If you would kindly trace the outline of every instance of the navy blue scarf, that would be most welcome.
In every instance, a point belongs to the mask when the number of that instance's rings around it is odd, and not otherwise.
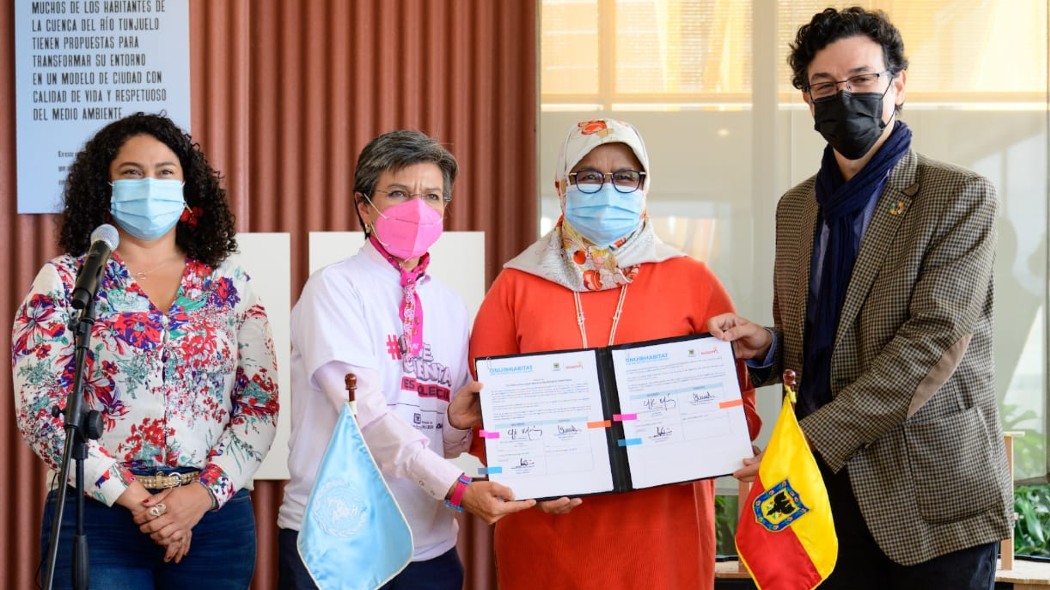
[[[858,251],[858,241],[855,234],[855,224],[872,198],[877,198],[891,170],[908,151],[911,143],[911,132],[907,125],[897,120],[891,134],[867,164],[850,181],[844,181],[831,146],[826,147],[820,169],[815,180],[816,197],[820,210],[817,227],[818,237],[825,222],[829,229],[821,270],[819,290],[814,297],[811,288],[808,305],[813,308],[807,315],[802,379],[800,384],[798,416],[805,416],[831,400],[830,374],[831,356],[840,315]]]

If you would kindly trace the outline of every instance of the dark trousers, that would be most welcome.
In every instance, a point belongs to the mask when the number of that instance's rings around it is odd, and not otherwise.
[[[200,588],[218,588],[234,590],[248,589],[253,576],[256,553],[256,532],[254,514],[249,492],[242,488],[220,510],[207,512],[193,529],[190,551],[179,563],[163,561],[165,550],[140,531],[129,510],[119,506],[109,507],[90,498],[85,499],[85,531],[88,537],[90,588],[108,590],[148,590]],[[54,582],[54,589],[68,589],[72,587],[72,548],[75,529],[75,489],[66,491],[68,500],[63,513]],[[51,491],[45,505],[40,537],[41,555],[46,555],[58,492]]]
[[[834,474],[818,459],[830,499],[839,545],[838,559],[832,574],[819,588],[823,590],[990,590],[994,587],[998,543],[991,543],[977,546],[950,553],[913,566],[903,566],[890,560],[876,544],[861,514],[845,468]]]
[[[391,581],[383,586],[381,590],[461,590],[463,586],[464,570],[455,547],[443,554],[430,560],[409,563],[407,567]],[[281,528],[279,532],[279,567],[278,590],[316,590],[317,587],[303,564],[296,547],[298,531]]]

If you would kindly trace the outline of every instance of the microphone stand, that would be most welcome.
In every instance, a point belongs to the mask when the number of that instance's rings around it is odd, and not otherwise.
[[[95,298],[93,293],[87,305],[82,309],[79,318],[71,322],[69,327],[74,332],[75,352],[75,368],[73,386],[67,398],[64,425],[66,436],[60,467],[56,501],[50,535],[44,582],[44,590],[52,590],[58,551],[58,544],[68,488],[68,473],[71,457],[75,462],[76,519],[72,561],[72,587],[77,590],[87,590],[89,585],[88,543],[84,528],[85,492],[84,479],[84,461],[87,457],[87,440],[98,440],[102,433],[102,415],[96,410],[84,411],[83,396],[84,368],[95,317]],[[52,415],[57,417],[62,411],[55,405],[52,409]]]

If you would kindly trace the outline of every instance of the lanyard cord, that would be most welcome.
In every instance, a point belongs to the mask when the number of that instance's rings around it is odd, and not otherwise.
[[[585,326],[585,317],[579,292],[573,291],[574,300],[576,308],[576,317],[581,336],[583,348],[588,348],[588,341]],[[627,285],[623,284],[621,287],[617,305],[614,315],[608,341],[608,347],[613,345],[626,294]]]

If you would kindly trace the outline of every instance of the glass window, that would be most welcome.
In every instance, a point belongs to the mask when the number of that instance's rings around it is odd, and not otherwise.
[[[545,0],[542,5],[541,89],[543,106],[548,109],[562,109],[575,104],[580,106],[599,105],[609,108],[619,104],[645,105],[664,104],[671,105],[747,101],[751,81],[750,54],[751,3],[739,0]]]
[[[547,89],[551,97],[558,96],[597,97],[599,88],[597,0],[550,0],[543,3],[541,14],[541,86]]]
[[[1047,4],[1046,0],[1024,0],[978,3],[961,0],[871,0],[855,4],[886,12],[901,32],[909,62],[908,103],[987,103],[980,106],[993,110],[1002,109],[1002,103],[1032,102],[1045,109],[1047,93]],[[785,57],[799,27],[829,5],[825,0],[793,0],[778,3],[778,46],[783,47]],[[786,92],[796,92],[790,83],[790,69],[784,61],[787,74],[781,89]]]

